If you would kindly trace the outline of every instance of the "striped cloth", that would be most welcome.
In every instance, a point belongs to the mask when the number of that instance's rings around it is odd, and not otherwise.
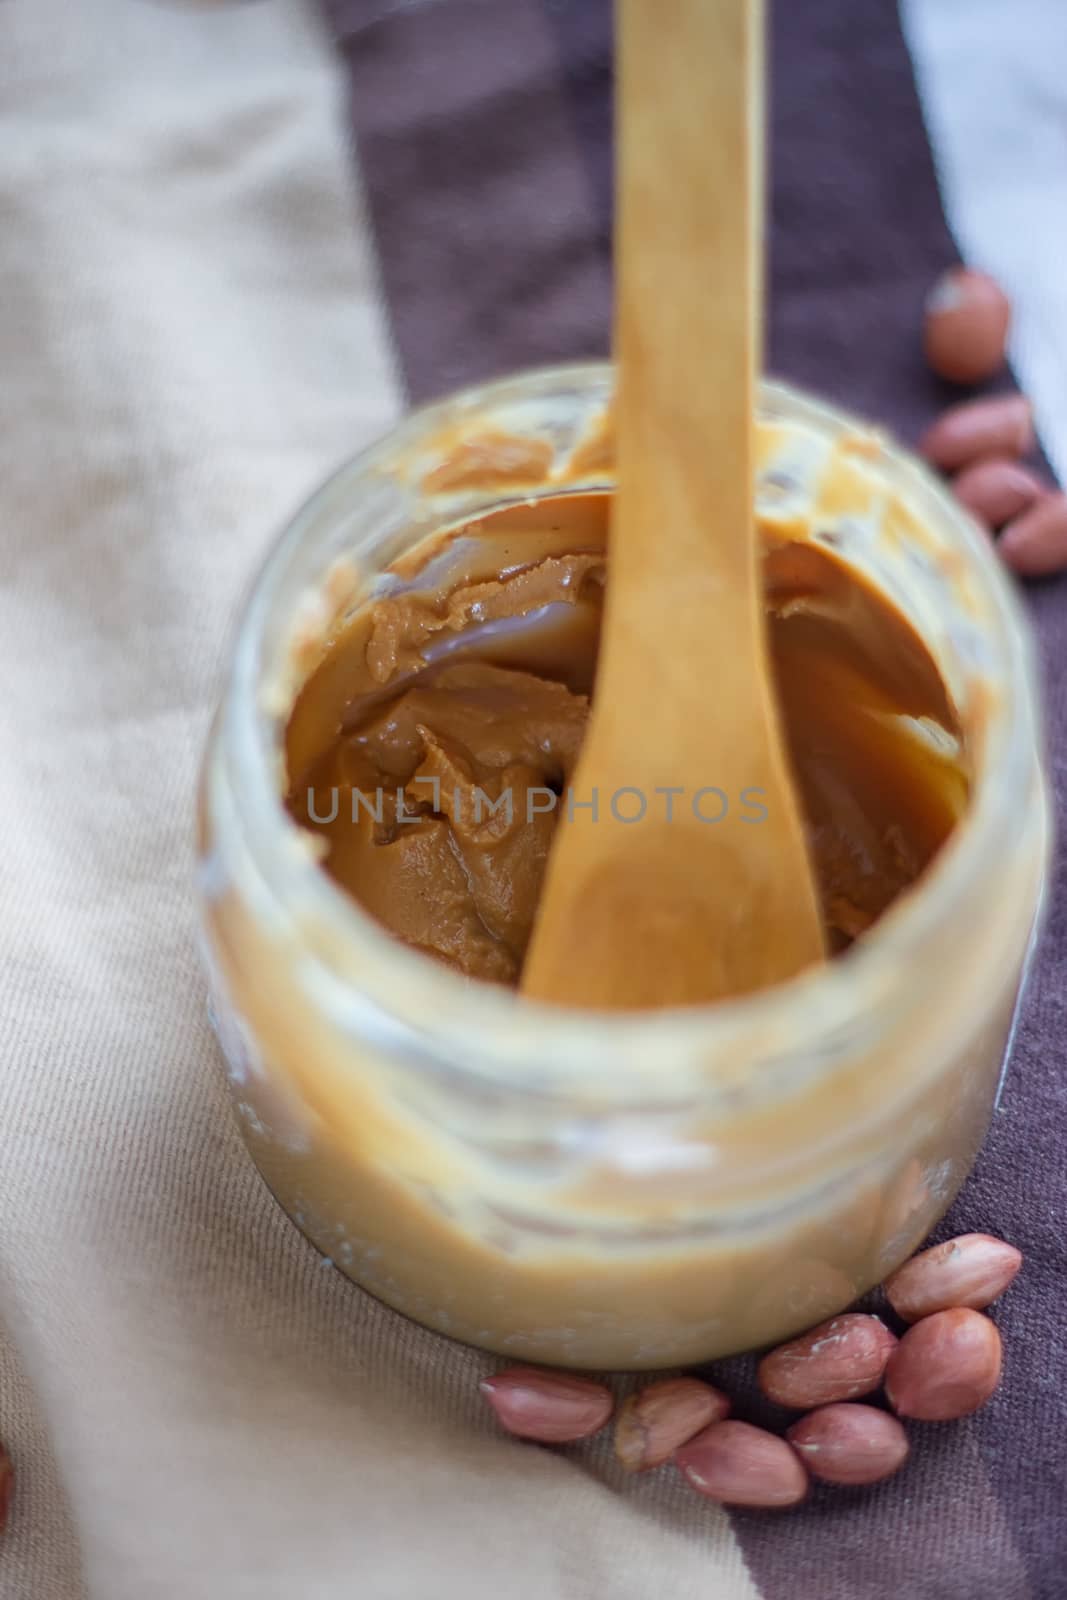
[[[1006,1381],[991,1406],[966,1424],[925,1428],[907,1472],[874,1491],[822,1491],[789,1516],[732,1515],[695,1498],[670,1471],[625,1480],[603,1440],[563,1453],[522,1447],[495,1434],[476,1391],[489,1361],[398,1319],[323,1264],[268,1198],[233,1130],[202,1002],[187,881],[194,776],[241,590],[268,539],[301,495],[413,401],[513,366],[606,351],[610,308],[610,32],[607,0],[93,0],[6,0],[0,11],[0,509],[0,838],[0,1430],[19,1466],[19,1492],[0,1554],[0,1600],[654,1600],[1060,1600],[1067,1591],[1067,1388],[1064,1384],[1064,900],[1060,892],[1022,1020],[1005,1096],[977,1169],[944,1229],[999,1231],[1026,1251],[1026,1271],[996,1314],[1007,1343]],[[905,0],[906,38],[892,0],[775,0],[772,368],[915,436],[945,399],[916,352],[923,294],[958,249],[1001,274],[1019,302],[1015,367],[1035,396],[1047,457],[1067,469],[1067,282],[1060,245],[1067,186],[1067,8],[1056,0]],[[1054,768],[1061,805],[1067,776],[1067,592],[1052,582],[1029,596],[1048,670]],[[743,1413],[752,1405],[750,1364],[728,1370]]]

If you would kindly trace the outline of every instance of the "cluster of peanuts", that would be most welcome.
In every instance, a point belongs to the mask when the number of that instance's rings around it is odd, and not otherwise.
[[[964,401],[949,408],[920,440],[920,453],[949,477],[956,496],[991,535],[997,535],[998,550],[1005,564],[1024,577],[1046,576],[1067,568],[1067,496],[1048,485],[1022,460],[1035,449],[1031,402],[1020,393]],[[977,385],[997,376],[1004,369],[1011,316],[1010,302],[996,281],[984,273],[960,267],[946,272],[927,299],[923,342],[928,363],[937,374],[959,385]]]
[[[765,1397],[783,1407],[805,1413],[781,1435],[730,1416],[731,1399],[713,1384],[688,1376],[660,1380],[630,1395],[615,1414],[615,1454],[628,1471],[645,1471],[673,1462],[696,1492],[722,1505],[782,1509],[804,1500],[812,1478],[834,1485],[865,1486],[892,1476],[905,1464],[911,1445],[901,1420],[947,1422],[973,1413],[991,1397],[1001,1377],[1001,1340],[994,1323],[981,1313],[1012,1283],[1023,1261],[1018,1249],[990,1235],[974,1233],[932,1247],[909,1260],[883,1286],[889,1304],[908,1329],[898,1338],[877,1315],[848,1312],[769,1352],[759,1363],[756,1380]],[[482,1381],[481,1388],[503,1428],[518,1437],[551,1445],[587,1439],[607,1425],[615,1409],[612,1391],[591,1378],[514,1366]],[[890,1409],[858,1401],[882,1389]]]

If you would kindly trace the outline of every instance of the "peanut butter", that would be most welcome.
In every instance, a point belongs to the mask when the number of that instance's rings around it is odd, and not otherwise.
[[[470,976],[514,985],[521,970],[554,829],[565,804],[592,803],[570,787],[592,695],[607,562],[608,495],[584,493],[513,506],[433,540],[392,591],[359,612],[339,631],[299,698],[288,727],[289,804],[295,819],[324,838],[326,871],[400,938]],[[958,723],[930,654],[907,621],[822,545],[773,542],[765,553],[764,574],[774,670],[833,950],[843,950],[913,883],[944,841],[966,800],[967,779]],[[754,825],[761,816],[757,792],[726,795],[709,772],[700,814],[711,827],[729,805],[746,807]],[[648,797],[659,805],[693,804],[693,795]],[[715,716],[715,685],[708,685],[708,716]]]

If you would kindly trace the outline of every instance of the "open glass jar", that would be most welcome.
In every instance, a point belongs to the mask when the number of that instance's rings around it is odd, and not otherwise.
[[[908,1256],[946,1208],[973,1162],[994,1102],[1028,950],[1038,919],[1048,852],[1049,817],[1032,662],[1021,610],[981,531],[919,465],[844,415],[775,384],[762,387],[757,505],[765,530],[828,543],[913,621],[940,670],[963,727],[973,788],[962,821],[919,882],[843,957],[770,993],[692,1011],[606,1017],[533,1005],[498,987],[468,981],[396,941],[329,879],[283,805],[285,716],[330,632],[374,587],[377,575],[429,535],[530,496],[613,487],[608,415],[612,369],[603,364],[538,371],[483,387],[414,414],[381,444],[341,470],[298,516],[269,558],[248,605],[204,766],[200,819],[200,879],[212,1004],[243,1134],[266,1181],[294,1221],[340,1269],[384,1301],[434,1329],[502,1354],[577,1367],[655,1369],[771,1343],[844,1307]],[[446,458],[478,471],[440,470]]]

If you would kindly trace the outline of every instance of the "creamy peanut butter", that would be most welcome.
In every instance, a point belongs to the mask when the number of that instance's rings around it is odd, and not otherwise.
[[[512,506],[430,542],[393,590],[360,611],[340,630],[298,699],[288,727],[289,804],[295,818],[325,839],[327,871],[401,939],[473,977],[514,984],[521,971],[554,830],[566,804],[593,803],[570,787],[593,693],[604,584],[610,496],[585,492]],[[774,670],[832,948],[841,951],[913,883],[947,836],[967,797],[967,778],[957,719],[930,655],[910,624],[823,546],[775,542],[765,552],[764,575]],[[757,826],[762,806],[756,790],[726,795],[709,772],[701,795],[625,796],[626,807],[696,805],[710,827],[735,805]],[[707,684],[706,712],[715,717],[716,684]],[[606,821],[613,797],[601,796]]]

